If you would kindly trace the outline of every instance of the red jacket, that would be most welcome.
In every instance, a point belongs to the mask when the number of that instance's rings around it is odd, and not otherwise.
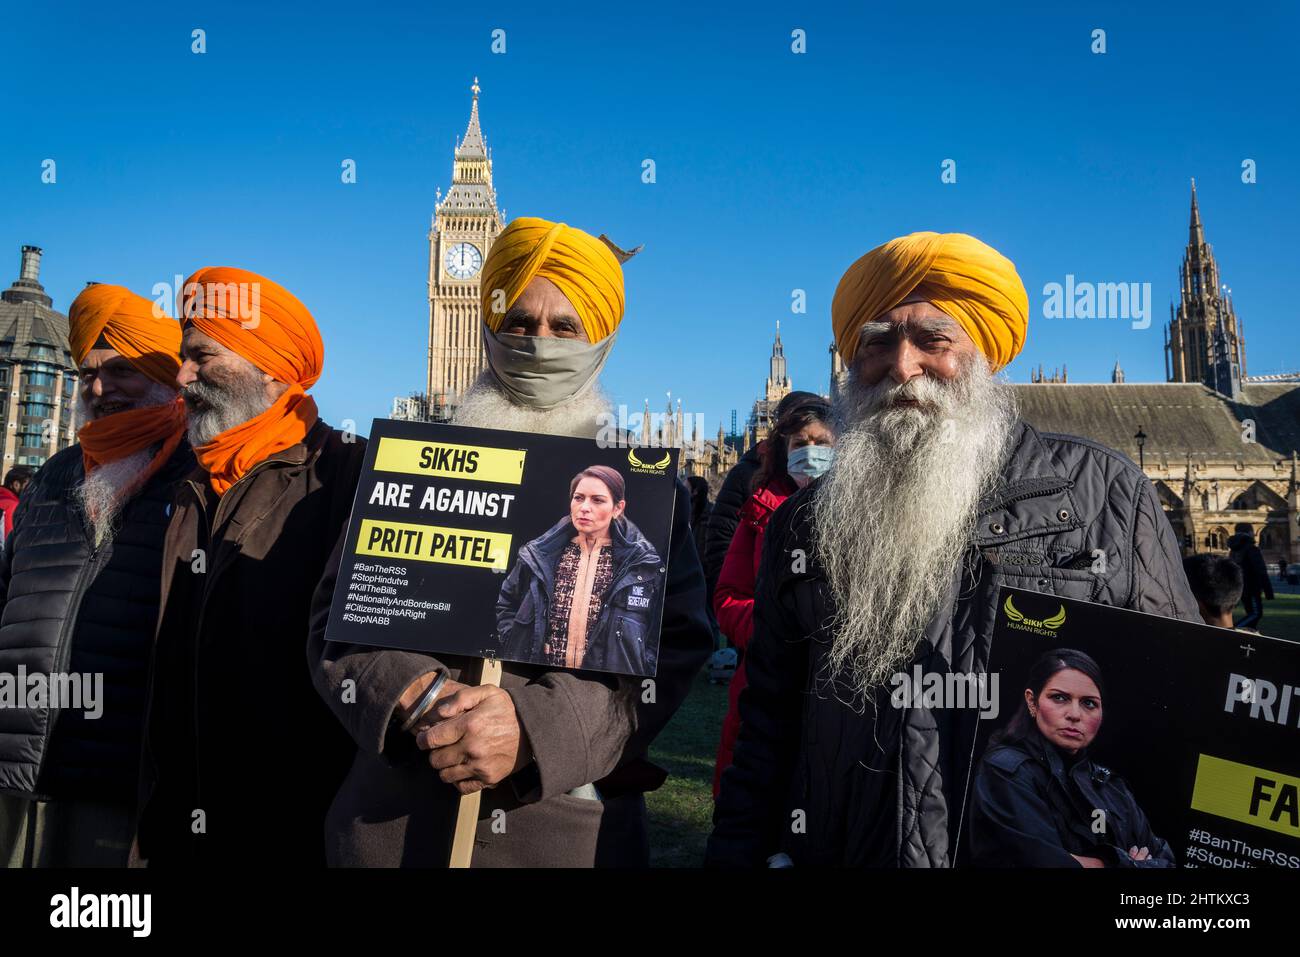
[[[743,656],[753,632],[754,591],[765,529],[772,514],[798,488],[791,478],[783,476],[753,493],[741,509],[735,534],[731,541],[717,583],[713,602],[715,614],[721,630],[742,653],[742,660],[730,683],[728,711],[722,729],[715,767],[714,795],[719,794],[721,773],[732,763],[732,755],[740,726],[738,699],[746,683]]]
[[[20,497],[6,487],[0,485],[0,509],[3,513],[4,519],[4,535],[6,539],[12,531],[13,519]]]

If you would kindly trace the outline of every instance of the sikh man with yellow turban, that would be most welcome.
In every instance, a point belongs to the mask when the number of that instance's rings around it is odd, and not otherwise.
[[[332,587],[321,586],[310,650],[318,689],[356,742],[356,758],[325,823],[329,863],[341,866],[447,866],[459,796],[483,789],[472,866],[644,866],[649,862],[644,793],[661,785],[666,773],[646,761],[647,748],[683,700],[712,647],[703,576],[687,523],[690,495],[679,480],[671,538],[657,673],[650,693],[641,679],[505,663],[500,687],[465,685],[469,659],[325,643],[322,636]],[[596,381],[624,318],[623,251],[566,224],[521,217],[497,237],[484,264],[482,291],[487,368],[463,399],[453,423],[592,438],[613,417]],[[407,722],[443,666],[451,675],[428,711]],[[332,586],[338,563],[337,553],[325,580]]]
[[[945,867],[954,863],[978,719],[996,717],[999,676],[987,674],[999,587],[1006,585],[1194,621],[1198,611],[1181,566],[1180,550],[1150,482],[1126,457],[1082,438],[1039,433],[1018,417],[1013,389],[995,376],[1022,350],[1027,334],[1029,299],[1012,261],[971,235],[921,232],[891,240],[857,260],[841,279],[830,309],[836,344],[849,372],[834,401],[841,428],[830,472],[787,501],[770,520],[760,574],[735,762],[724,774],[705,861],[716,866]],[[935,701],[927,675],[952,688],[959,677],[964,694]],[[1023,839],[1057,841],[1053,828]],[[1025,829],[1052,817],[1025,813]],[[1101,866],[1097,858],[1080,854],[1080,866]],[[1054,613],[1058,605],[1045,596],[1042,608]]]
[[[314,691],[304,655],[313,593],[347,521],[364,453],[364,442],[321,421],[309,389],[323,373],[324,348],[315,320],[297,296],[265,277],[240,269],[213,266],[192,274],[183,288],[181,365],[178,378],[189,415],[189,434],[199,465],[180,486],[167,534],[162,579],[163,594],[148,720],[138,853],[150,866],[239,865],[321,866],[323,817],[351,757],[351,742]]]
[[[176,381],[181,337],[180,323],[156,310],[154,303],[117,285],[91,284],[70,306],[68,344],[78,370],[78,444],[52,455],[23,493],[0,567],[0,671],[13,675],[67,675],[49,681],[50,695],[0,706],[0,859],[7,866],[126,866],[134,829],[140,752],[168,511],[175,486],[194,466]]]

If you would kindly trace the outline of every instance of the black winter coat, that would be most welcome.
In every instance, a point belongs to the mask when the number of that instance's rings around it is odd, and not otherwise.
[[[323,822],[328,805],[351,760],[351,741],[313,688],[305,655],[312,599],[326,564],[347,523],[366,447],[364,438],[335,430],[319,419],[300,443],[270,455],[254,465],[218,499],[200,466],[177,484],[173,513],[163,546],[162,591],[141,774],[139,852],[154,866],[308,867],[324,865]]]
[[[1243,597],[1258,598],[1261,594],[1273,601],[1274,594],[1262,552],[1251,536],[1238,534],[1231,537],[1229,541],[1230,553],[1229,557],[1241,568],[1243,576]]]
[[[120,513],[115,535],[97,548],[73,495],[84,479],[82,448],[77,444],[52,456],[24,492],[0,564],[0,672],[13,674],[21,664],[28,672],[103,673],[102,715],[91,720],[85,710],[0,709],[0,791],[27,797],[95,800],[129,806],[135,804],[150,660],[159,608],[162,549],[175,483],[195,465],[188,443],[183,440],[172,457]]]
[[[709,608],[712,608],[713,593],[731,542],[738,524],[740,511],[752,493],[752,483],[761,466],[761,442],[747,450],[728,473],[713,505],[707,521],[706,542],[701,558],[706,580]]]
[[[1071,855],[1100,858],[1107,867],[1167,868],[1176,866],[1174,853],[1166,842],[1153,833],[1144,812],[1123,780],[1085,755],[1071,759],[1034,732],[1026,738],[1002,743],[986,751],[975,777],[970,808],[971,864],[978,867],[1081,867]],[[1150,858],[1140,861],[1129,858],[1128,847],[1148,847]]]
[[[815,549],[811,507],[823,483],[815,482],[783,503],[768,524],[755,594],[754,632],[745,658],[748,685],[738,701],[742,726],[733,764],[723,775],[705,860],[711,865],[760,866],[771,855],[784,850],[800,865],[950,867],[959,835],[978,715],[974,709],[895,709],[887,700],[876,710],[826,680],[834,599]],[[924,629],[917,653],[899,670],[965,674],[987,672],[999,588],[1006,585],[1192,621],[1200,621],[1172,529],[1146,476],[1122,454],[1081,438],[1041,433],[1021,421],[1016,427],[998,484],[979,506],[977,524],[944,603]],[[1094,572],[1098,548],[1107,556],[1103,571]],[[802,828],[791,827],[796,810]]]
[[[658,649],[647,642],[665,577],[664,562],[633,522],[622,519],[610,525],[614,577],[604,597],[600,614],[589,636],[582,668],[628,674],[654,675]],[[578,533],[567,516],[538,538],[520,547],[515,566],[504,581],[497,603],[498,636],[507,659],[545,665],[543,647],[546,641],[557,566],[564,548]]]

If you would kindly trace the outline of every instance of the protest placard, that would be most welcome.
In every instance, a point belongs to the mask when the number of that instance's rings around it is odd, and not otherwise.
[[[675,449],[602,448],[593,440],[423,423],[375,420],[355,499],[327,630],[328,640],[568,668],[651,676],[655,673],[677,467]]]
[[[988,675],[998,677],[998,718],[979,722],[972,750],[974,776],[962,828],[964,862],[988,865],[1013,862],[1044,832],[1060,827],[1067,851],[1111,864],[1121,852],[1117,814],[1127,829],[1144,817],[1151,835],[1168,844],[1171,866],[1224,868],[1261,867],[1300,868],[1300,643],[1003,587],[999,596]],[[1016,822],[999,823],[1000,809],[979,809],[979,801],[997,802],[1017,788],[1023,799]],[[1073,669],[1058,669],[1067,648],[1084,653]],[[1051,674],[1042,688],[1026,697],[1035,677]],[[1076,774],[1080,757],[1087,757],[1086,774]]]

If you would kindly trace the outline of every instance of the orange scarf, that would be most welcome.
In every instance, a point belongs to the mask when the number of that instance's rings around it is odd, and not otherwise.
[[[82,449],[84,469],[87,477],[99,466],[119,460],[161,442],[161,447],[145,469],[123,490],[122,499],[130,498],[168,461],[179,445],[187,427],[183,400],[178,397],[174,402],[163,405],[128,410],[88,422],[78,431],[78,439]]]
[[[210,484],[218,496],[222,495],[254,466],[274,454],[302,442],[319,417],[316,402],[295,383],[271,407],[259,415],[218,435],[210,443],[194,448],[198,461],[209,474]]]

